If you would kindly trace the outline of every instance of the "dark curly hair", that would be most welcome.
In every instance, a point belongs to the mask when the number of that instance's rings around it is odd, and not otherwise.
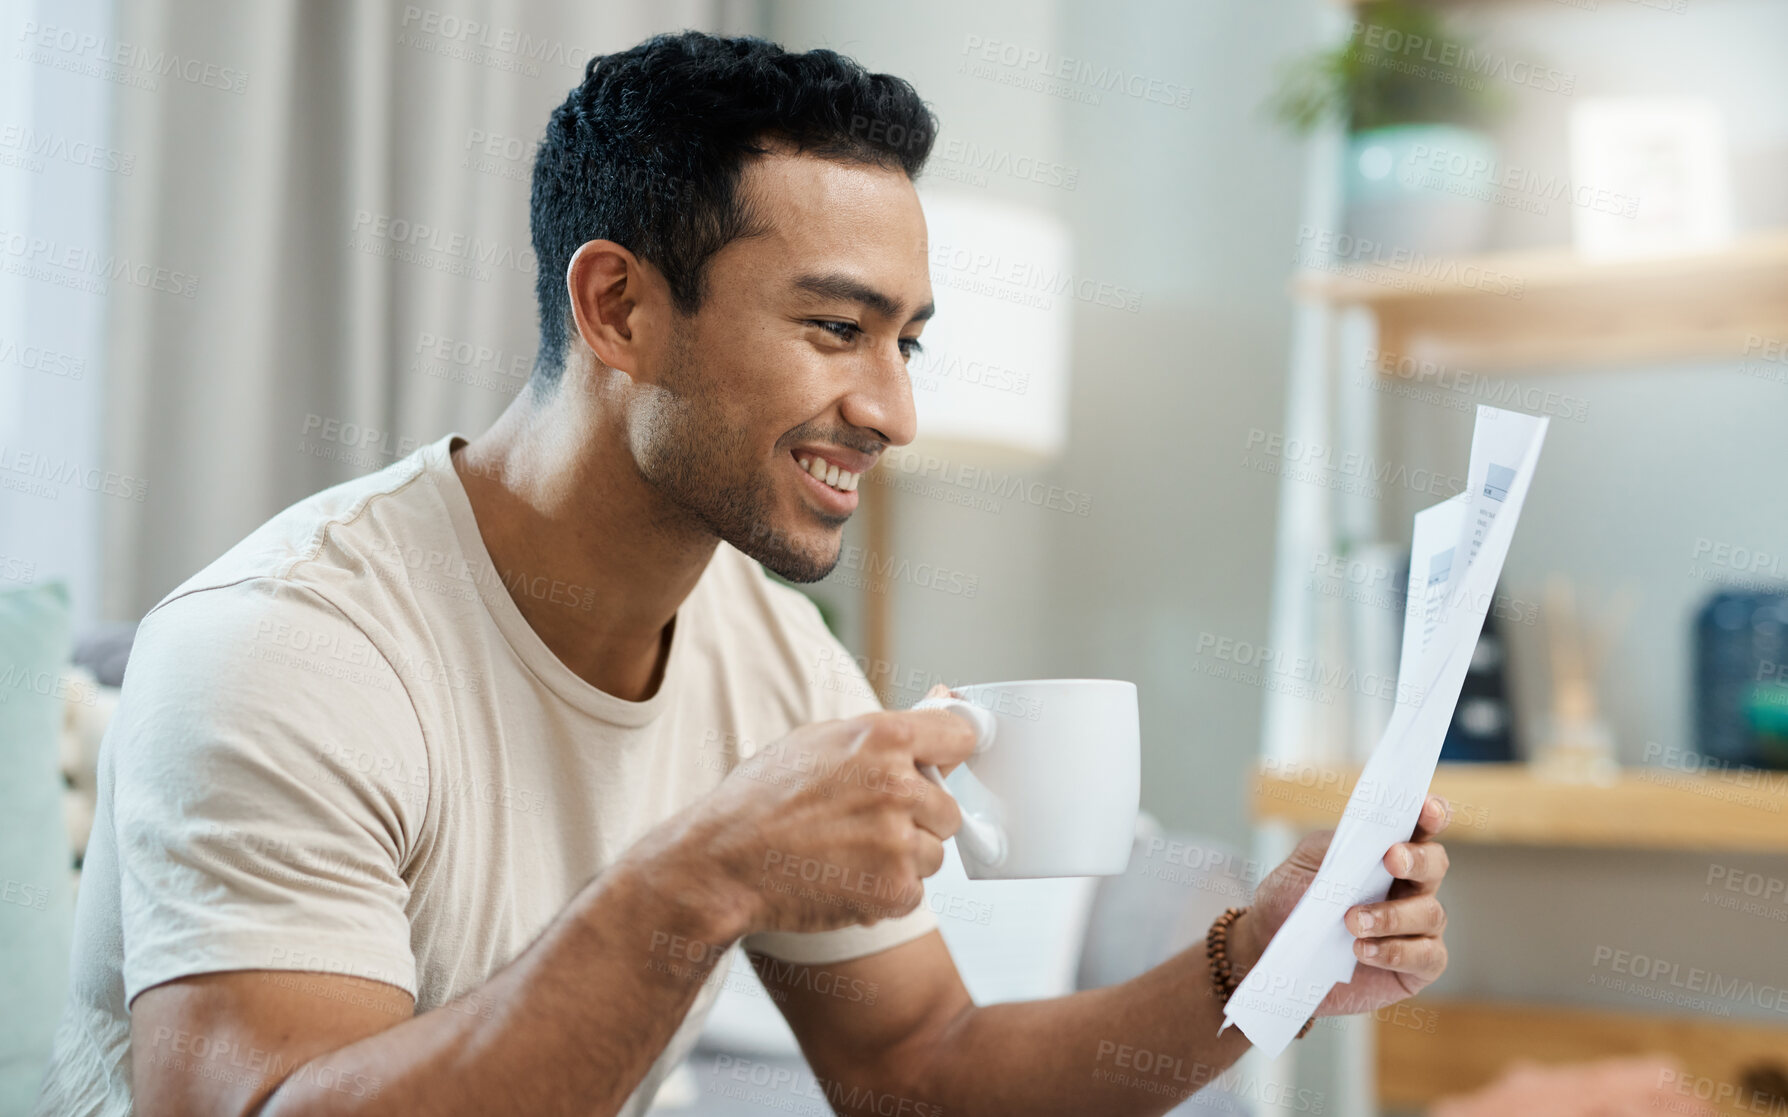
[[[611,239],[654,265],[665,276],[678,313],[694,314],[703,302],[705,266],[724,245],[759,229],[737,189],[745,159],[768,152],[768,140],[829,159],[898,168],[913,179],[929,156],[938,124],[911,84],[896,76],[869,73],[855,61],[826,49],[794,53],[756,37],[725,38],[688,31],[653,37],[626,51],[591,58],[582,81],[552,114],[532,170],[530,236],[537,260],[540,343],[533,370],[536,391],[552,385],[562,373],[571,315],[564,273],[578,247],[593,239]]]

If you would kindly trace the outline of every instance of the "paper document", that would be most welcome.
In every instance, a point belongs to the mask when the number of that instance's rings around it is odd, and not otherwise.
[[[1395,710],[1352,793],[1317,876],[1227,1004],[1224,1027],[1233,1024],[1271,1058],[1280,1054],[1334,986],[1351,980],[1357,960],[1342,916],[1354,905],[1384,900],[1393,879],[1381,862],[1392,845],[1410,839],[1422,807],[1535,470],[1548,424],[1546,419],[1480,405],[1477,414],[1465,491],[1416,515]]]

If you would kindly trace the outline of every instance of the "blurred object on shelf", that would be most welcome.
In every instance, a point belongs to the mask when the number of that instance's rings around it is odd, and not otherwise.
[[[1440,754],[1441,762],[1505,763],[1517,760],[1513,712],[1509,698],[1506,642],[1502,629],[1504,613],[1523,607],[1498,589],[1477,643]],[[1384,611],[1393,620],[1394,633],[1382,638],[1389,646],[1390,669],[1394,674],[1401,652],[1403,629],[1401,621],[1407,599],[1410,558],[1407,545],[1396,550],[1394,564],[1388,555],[1376,559],[1394,568],[1390,584],[1395,587],[1391,609]],[[1396,685],[1400,691],[1420,684],[1399,678]],[[1375,733],[1358,759],[1363,763],[1377,737]],[[1384,721],[1388,723],[1390,704],[1386,702]]]
[[[1371,264],[1392,253],[1456,256],[1483,250],[1490,231],[1497,161],[1497,146],[1483,128],[1502,103],[1465,68],[1473,44],[1451,30],[1446,20],[1429,6],[1401,0],[1369,0],[1358,7],[1347,41],[1293,63],[1284,73],[1269,107],[1291,129],[1304,134],[1328,122],[1340,122],[1349,134],[1344,174],[1346,245],[1337,254]],[[1422,47],[1420,62],[1411,63],[1410,48]]]
[[[1470,128],[1440,124],[1390,126],[1351,135],[1345,168],[1346,230],[1353,243],[1342,255],[1368,262],[1386,262],[1399,253],[1446,257],[1475,255],[1487,246],[1492,223],[1494,192],[1481,177],[1497,163],[1497,147],[1489,134]]]
[[[1517,760],[1513,713],[1509,698],[1507,660],[1508,647],[1498,606],[1507,599],[1499,591],[1472,654],[1463,687],[1440,753],[1442,762],[1505,763]]]
[[[1544,725],[1533,760],[1537,777],[1560,782],[1611,785],[1618,779],[1619,771],[1613,732],[1598,708],[1597,682],[1605,665],[1607,649],[1625,627],[1635,603],[1630,586],[1619,589],[1597,619],[1578,609],[1576,592],[1567,577],[1556,573],[1548,579],[1545,594],[1545,608],[1552,686],[1552,709]]]
[[[1788,594],[1724,590],[1713,595],[1696,617],[1694,658],[1695,748],[1724,764],[1768,768],[1788,768]]]
[[[1724,246],[1733,236],[1733,205],[1723,119],[1714,103],[1693,98],[1596,98],[1576,104],[1571,113],[1571,177],[1578,192],[1590,202],[1572,207],[1574,244],[1584,258],[1609,259],[1706,251]]]
[[[1471,1095],[1443,1099],[1432,1108],[1429,1117],[1504,1117],[1516,1113],[1524,1117],[1628,1117],[1667,1112],[1687,1117],[1714,1117],[1716,1111],[1693,1094],[1674,1089],[1675,1082],[1693,1083],[1672,1058],[1662,1054],[1558,1066],[1541,1066],[1530,1063],[1515,1064],[1499,1081]]]

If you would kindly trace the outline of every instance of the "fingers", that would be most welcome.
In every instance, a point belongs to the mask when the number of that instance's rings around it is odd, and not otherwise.
[[[877,717],[887,719],[884,728],[890,744],[905,749],[916,764],[932,763],[945,770],[965,760],[973,753],[976,743],[976,732],[964,719],[947,711],[937,710],[909,711],[883,713]]]
[[[1446,829],[1449,822],[1451,813],[1450,806],[1444,798],[1430,794],[1426,800],[1417,820],[1412,839],[1417,842],[1430,840]]]
[[[915,872],[922,879],[934,875],[943,865],[945,858],[944,844],[936,835],[922,828],[918,828],[913,839]]]
[[[962,817],[960,808],[952,796],[926,778],[915,773],[910,784],[915,790],[915,800],[911,808],[913,822],[925,832],[941,841],[954,835],[960,827]]]
[[[1445,876],[1450,862],[1445,847],[1433,841],[1413,841],[1394,844],[1387,852],[1382,863],[1396,880],[1411,882],[1419,886],[1411,891],[1415,894],[1434,892]]]
[[[961,812],[953,797],[915,769],[929,763],[946,770],[971,755],[976,743],[976,732],[965,720],[944,710],[910,711],[872,713],[863,722],[863,735],[858,746],[872,752],[890,774],[903,771],[902,779],[885,781],[884,787],[898,790],[913,823],[937,841],[949,838],[961,827]]]
[[[1436,896],[1427,895],[1363,905],[1351,909],[1346,916],[1346,925],[1358,938],[1378,938],[1438,935],[1444,931],[1447,919],[1445,910]]]
[[[1429,982],[1444,972],[1447,962],[1447,951],[1443,940],[1436,937],[1403,937],[1384,939],[1362,939],[1355,942],[1354,951],[1358,959],[1373,967],[1411,975]]]

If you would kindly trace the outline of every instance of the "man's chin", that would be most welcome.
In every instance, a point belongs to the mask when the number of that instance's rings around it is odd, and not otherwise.
[[[839,562],[842,552],[842,521],[835,525],[811,528],[803,532],[790,532],[772,525],[757,525],[741,539],[728,542],[778,576],[790,582],[801,584],[816,582],[830,574]]]

